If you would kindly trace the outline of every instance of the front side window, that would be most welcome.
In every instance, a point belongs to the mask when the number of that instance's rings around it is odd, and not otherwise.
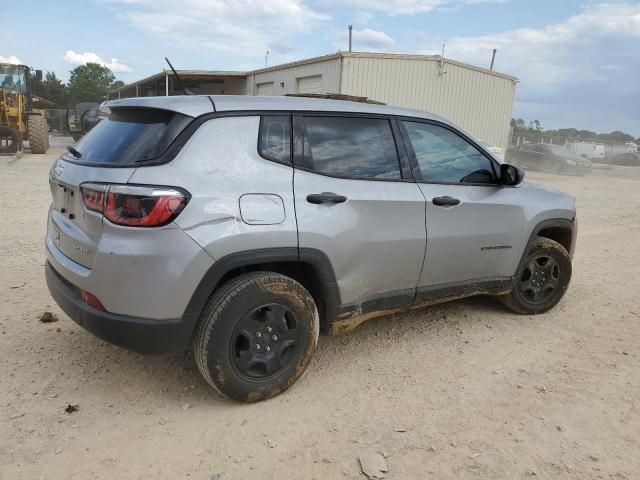
[[[319,173],[343,177],[382,179],[401,179],[397,150],[389,121],[384,119],[353,117],[332,117],[324,116],[314,117],[304,116],[306,135],[304,147],[305,165]]]
[[[259,149],[261,155],[265,158],[281,163],[290,163],[291,159],[290,154],[291,145],[290,126],[290,116],[274,115],[272,116],[262,116],[261,123]]]
[[[495,183],[495,177],[491,161],[472,145],[464,139],[448,129],[432,124],[407,121],[403,123],[413,148],[421,175],[424,181],[436,183],[460,183],[491,184]]]

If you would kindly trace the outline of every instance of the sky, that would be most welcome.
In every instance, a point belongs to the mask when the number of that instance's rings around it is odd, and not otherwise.
[[[545,129],[572,127],[603,132],[622,130],[640,138],[640,0],[599,1],[591,0],[98,0],[63,0],[49,1],[23,0],[6,4],[0,11],[0,61],[15,59],[34,68],[53,71],[65,81],[73,67],[91,61],[107,65],[118,78],[128,83],[165,69],[164,56],[168,56],[177,69],[246,70],[264,67],[267,50],[269,66],[348,49],[347,24],[354,25],[353,51],[439,54],[445,42],[445,57],[488,68],[493,48],[498,49],[495,70],[518,77],[513,117],[540,121]],[[21,29],[28,24],[28,42]]]

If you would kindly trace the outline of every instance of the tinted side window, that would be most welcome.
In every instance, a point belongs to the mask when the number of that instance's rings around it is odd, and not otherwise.
[[[291,149],[290,142],[290,116],[279,116],[263,116],[261,120],[259,151],[262,156],[271,160],[282,163],[291,163],[290,150]]]
[[[398,156],[389,120],[381,119],[350,117],[326,117],[304,117],[306,132],[306,139],[304,147],[305,165],[320,173],[346,177],[389,179],[401,179]]]
[[[101,121],[82,138],[75,147],[80,153],[82,157],[77,158],[67,154],[65,158],[71,161],[80,161],[84,163],[135,165],[146,160],[150,160],[158,157],[166,151],[171,144],[193,119],[190,117],[169,111],[153,109],[133,109],[113,109],[108,117]]]
[[[475,183],[488,184],[495,183],[493,168],[490,160],[468,142],[448,129],[436,125],[414,122],[403,122],[414,150],[423,181],[445,183]]]

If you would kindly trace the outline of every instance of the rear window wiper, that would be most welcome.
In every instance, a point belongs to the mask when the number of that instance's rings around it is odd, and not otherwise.
[[[70,145],[67,145],[66,148],[75,158],[80,158],[82,157],[82,153],[77,150],[77,149]]]

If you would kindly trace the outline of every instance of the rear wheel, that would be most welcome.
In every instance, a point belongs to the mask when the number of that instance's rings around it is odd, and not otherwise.
[[[521,314],[537,314],[546,312],[553,308],[560,300],[568,287],[572,273],[572,266],[570,256],[564,247],[556,241],[539,236],[533,243],[523,264],[516,275],[514,288],[510,294],[500,297],[501,301],[512,310]]]
[[[555,174],[562,174],[564,169],[563,168],[562,164],[559,162],[555,162],[552,167],[551,171]]]
[[[221,395],[238,401],[253,402],[274,397],[292,385],[304,372],[316,348],[319,332],[319,317],[313,298],[303,286],[291,278],[273,272],[254,272],[236,278],[224,285],[212,296],[201,318],[194,342],[194,354],[199,370],[207,382]]]
[[[46,120],[42,115],[30,115],[28,118],[29,142],[31,153],[38,154],[45,154],[49,147],[48,130]]]

